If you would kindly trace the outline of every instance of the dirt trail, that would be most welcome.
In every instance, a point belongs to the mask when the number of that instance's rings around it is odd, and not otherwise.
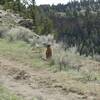
[[[24,99],[25,100],[32,100],[33,96],[34,98],[35,96],[36,100],[85,100],[87,99],[83,97],[83,96],[76,93],[68,93],[62,90],[61,88],[57,87],[53,87],[53,84],[58,82],[57,81],[55,77],[54,78],[54,73],[52,73],[46,70],[33,70],[35,69],[28,67],[30,66],[24,66],[21,64],[19,64],[14,61],[9,60],[2,57],[0,57],[0,84],[2,84],[16,94],[23,97]]]

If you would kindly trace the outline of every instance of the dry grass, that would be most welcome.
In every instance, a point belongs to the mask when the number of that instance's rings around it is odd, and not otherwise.
[[[54,87],[61,87],[62,89],[63,90],[67,92],[72,92],[83,95],[88,96],[86,95],[91,96],[93,95],[95,98],[99,98],[100,90],[100,63],[90,58],[87,58],[83,56],[79,56],[76,52],[75,48],[72,48],[69,50],[64,51],[61,47],[55,48],[54,46],[53,51],[54,55],[53,57],[53,61],[51,62],[50,63],[53,68],[53,71],[56,67],[56,71],[58,71],[55,75],[56,75],[56,78],[59,82],[59,84],[54,84]],[[59,72],[59,69],[60,69],[61,72]],[[95,99],[98,100],[100,99]]]
[[[92,96],[92,95],[96,98],[98,97],[99,99],[100,89],[100,63],[90,59],[91,58],[86,58],[82,56],[80,56],[75,52],[71,52],[76,50],[69,50],[65,51],[61,48],[60,47],[56,48],[53,47],[53,56],[52,60],[47,62],[42,60],[40,57],[40,54],[35,52],[32,52],[32,49],[30,45],[23,42],[6,43],[8,42],[4,40],[0,40],[0,55],[2,55],[6,57],[11,57],[9,58],[14,60],[14,59],[19,62],[29,65],[36,68],[47,68],[56,73],[53,73],[53,74],[57,81],[57,83],[52,83],[53,87],[60,87],[64,92],[69,93],[69,92],[76,93],[81,95],[85,95],[87,98],[87,94],[88,96]],[[61,72],[59,71],[60,65],[60,63],[62,63],[62,66],[60,67],[63,67]],[[64,55],[65,59],[65,62],[61,62],[60,62]],[[63,63],[65,63],[66,67],[66,70],[64,67]],[[39,50],[35,48],[34,51],[35,51]],[[79,70],[78,67],[80,66],[81,66]],[[45,53],[44,51],[43,55]],[[99,100],[98,98],[97,100]]]
[[[9,90],[4,87],[0,85],[0,100],[23,100],[23,99],[13,94],[14,93],[9,92]]]
[[[64,72],[62,72],[58,73],[60,72],[56,73],[56,75],[55,75],[57,80],[58,80],[59,83],[56,83],[52,85],[55,87],[59,87],[64,91],[67,93],[71,93],[69,92],[74,93],[76,93],[80,95],[83,95],[87,97],[90,96],[94,96],[92,97],[98,98],[100,95],[99,96],[100,90],[100,84],[98,84],[95,82],[91,82],[85,83],[75,79],[82,76],[75,75],[75,73],[73,77],[73,74]],[[88,100],[87,98],[86,100]]]

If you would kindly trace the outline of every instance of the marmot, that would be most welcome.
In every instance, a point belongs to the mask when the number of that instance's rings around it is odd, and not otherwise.
[[[47,45],[46,55],[46,59],[50,59],[52,56],[52,52],[51,45]]]

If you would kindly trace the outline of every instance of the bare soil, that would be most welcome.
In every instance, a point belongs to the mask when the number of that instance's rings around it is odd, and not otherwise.
[[[83,94],[80,94],[73,91],[66,91],[66,89],[64,89],[62,85],[53,85],[56,84],[60,84],[57,80],[55,76],[55,73],[53,73],[45,69],[34,69],[28,66],[22,65],[24,64],[19,64],[15,61],[3,58],[4,57],[0,57],[0,84],[2,84],[6,87],[11,91],[15,93],[15,94],[24,98],[24,100],[35,100],[32,98],[36,98],[36,100],[96,100],[98,99],[94,99],[94,97],[90,96],[88,97]]]

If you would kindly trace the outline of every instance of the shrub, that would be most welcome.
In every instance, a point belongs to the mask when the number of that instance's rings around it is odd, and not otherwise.
[[[95,60],[99,62],[100,62],[100,55],[95,55],[94,57],[94,61]]]
[[[94,72],[84,71],[86,72],[82,72],[83,76],[81,80],[85,82],[91,81],[95,81],[98,80],[98,74]]]
[[[64,43],[55,44],[57,43],[53,44],[52,49],[53,47],[53,57],[52,58],[55,65],[59,65],[58,66],[61,72],[62,69],[67,70],[71,69],[75,70],[80,71],[80,69],[82,66],[82,65],[78,63],[78,64],[76,63],[80,61],[78,60],[81,59],[77,57],[80,57],[76,54],[77,48],[75,47],[69,48],[65,50],[64,51],[63,44]]]
[[[34,34],[32,31],[26,28],[18,26],[17,26],[13,28],[7,32],[7,36],[6,36],[9,41],[22,40],[26,42],[29,42],[29,39],[32,38],[33,38]]]
[[[40,36],[39,41],[40,43],[45,44],[50,44],[48,43],[53,44],[54,39],[53,35],[49,35],[51,34],[47,35],[48,36],[44,35]]]
[[[0,38],[2,38],[6,36],[6,32],[8,31],[8,27],[4,26],[1,25],[0,28]]]

